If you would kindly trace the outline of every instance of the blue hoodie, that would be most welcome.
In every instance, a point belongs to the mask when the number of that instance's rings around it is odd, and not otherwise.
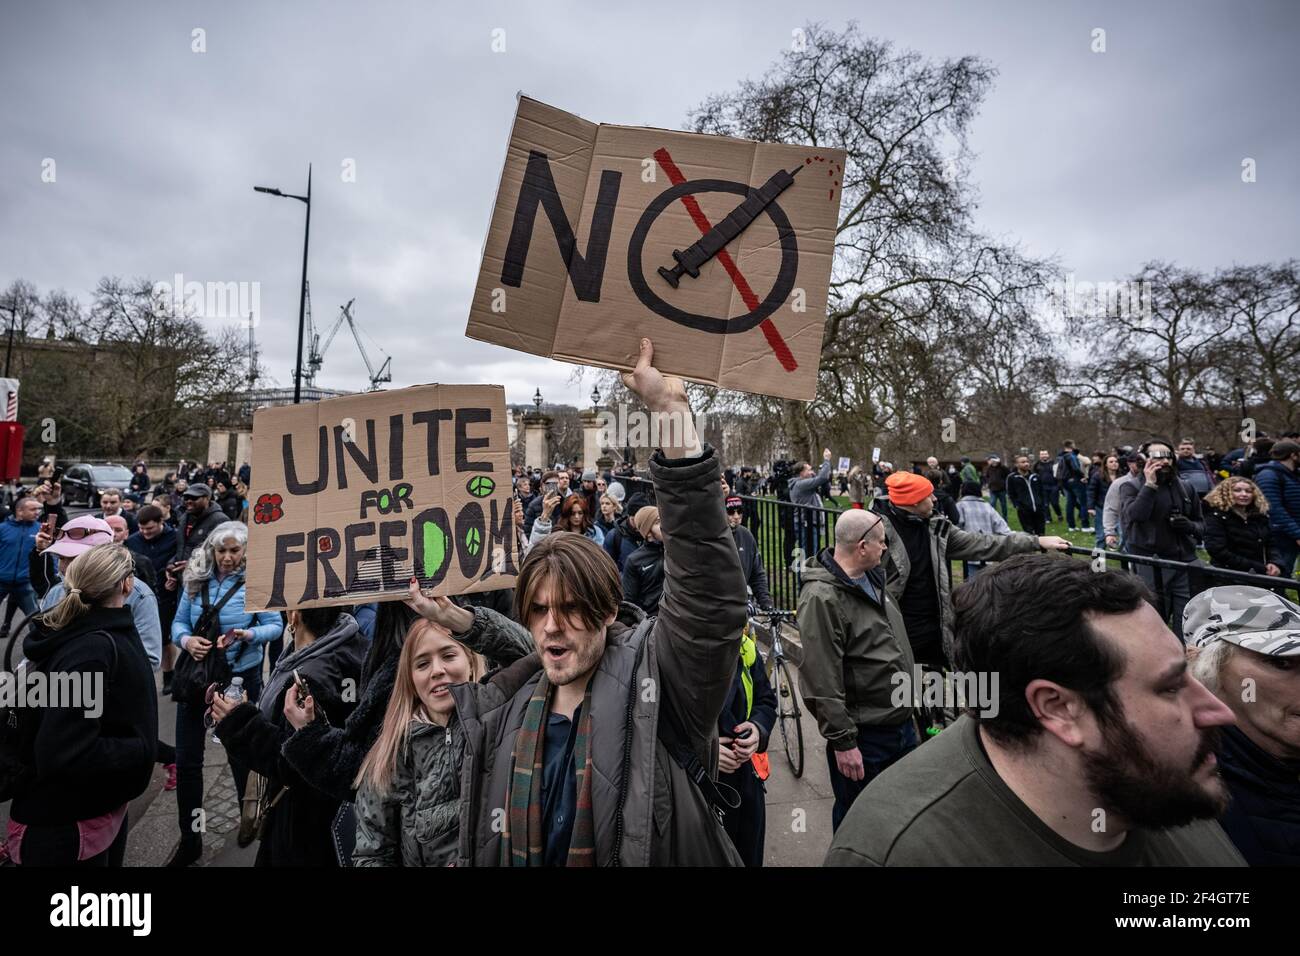
[[[34,546],[34,540],[40,526],[38,521],[19,521],[11,515],[0,526],[0,583],[7,585],[26,585],[30,584],[29,569],[29,556]]]

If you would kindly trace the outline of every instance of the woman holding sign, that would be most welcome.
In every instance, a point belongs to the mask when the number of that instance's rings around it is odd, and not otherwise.
[[[249,702],[257,702],[262,684],[263,646],[283,634],[283,622],[278,612],[266,611],[251,613],[244,611],[244,577],[248,526],[232,521],[217,525],[191,557],[183,575],[181,599],[172,625],[172,642],[198,663],[211,653],[224,653],[232,675],[231,682],[240,677]],[[206,704],[204,699],[177,699],[176,715],[177,802],[181,841],[167,866],[186,867],[201,858],[204,817],[202,810]],[[248,769],[232,760],[231,767],[241,803]]]

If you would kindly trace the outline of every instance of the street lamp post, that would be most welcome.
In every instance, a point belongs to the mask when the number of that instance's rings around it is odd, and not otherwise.
[[[305,227],[300,295],[300,305],[297,340],[297,354],[294,378],[294,404],[300,404],[302,372],[302,359],[305,317],[305,305],[307,281],[308,252],[310,228],[311,198],[311,164],[309,164],[308,186],[306,196],[284,193],[277,188],[254,186],[255,191],[285,198],[298,199],[306,204],[306,223]]]
[[[10,375],[10,369],[15,326],[16,322],[16,297],[10,301],[10,319],[8,331],[8,342],[6,351],[5,368],[4,375],[7,379]]]

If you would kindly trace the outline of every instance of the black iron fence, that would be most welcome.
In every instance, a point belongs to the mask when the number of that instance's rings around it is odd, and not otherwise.
[[[772,498],[741,495],[745,509],[742,522],[756,538],[766,571],[773,604],[779,609],[792,610],[797,606],[803,561],[814,559],[821,549],[832,545],[835,522],[844,509],[798,505]],[[1273,590],[1300,603],[1300,579],[1268,576],[1219,568],[1200,561],[1188,563],[1092,548],[1072,547],[1068,553],[1110,569],[1117,568],[1139,574],[1154,593],[1168,619],[1190,596],[1212,587],[1230,584],[1242,584]],[[653,502],[653,488],[649,479],[621,479],[629,496],[636,490]],[[950,560],[947,572],[951,584],[959,583]]]

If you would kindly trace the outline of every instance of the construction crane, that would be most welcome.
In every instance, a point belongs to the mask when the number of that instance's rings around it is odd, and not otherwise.
[[[308,344],[308,352],[306,362],[306,367],[303,373],[303,386],[308,387],[314,387],[316,374],[322,366],[323,356],[319,348],[320,338],[319,332],[315,328],[312,317],[309,283],[305,283],[305,337]]]
[[[314,379],[315,372],[320,368],[325,353],[329,348],[345,320],[349,327],[367,370],[370,384],[367,391],[377,391],[380,383],[391,382],[391,357],[375,344],[375,348],[383,355],[384,359],[377,371],[360,337],[360,331],[351,312],[355,297],[340,309],[340,315],[328,332],[323,345],[318,348],[319,334],[313,331],[308,360],[309,382]]]

